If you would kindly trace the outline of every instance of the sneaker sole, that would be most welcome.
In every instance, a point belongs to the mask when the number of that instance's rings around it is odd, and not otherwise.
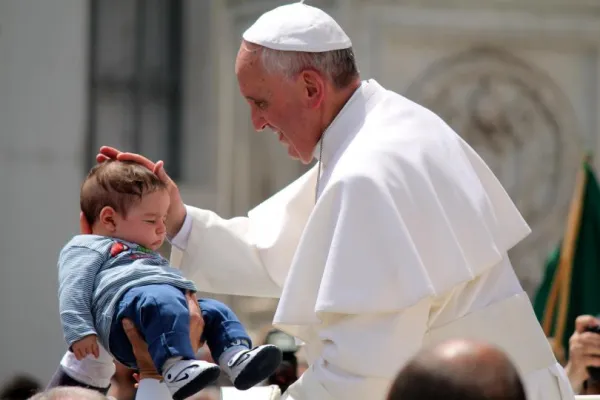
[[[253,358],[236,379],[234,385],[239,390],[247,390],[266,379],[274,373],[282,362],[282,352],[275,346],[269,346],[259,353]]]
[[[173,400],[184,400],[189,397],[195,394],[217,380],[220,375],[220,369],[217,365],[206,370],[177,391],[173,395]]]

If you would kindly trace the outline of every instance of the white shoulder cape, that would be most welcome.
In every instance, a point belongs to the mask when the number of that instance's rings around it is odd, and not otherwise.
[[[391,313],[406,309],[424,298],[440,296],[458,285],[481,275],[500,262],[506,252],[530,233],[530,229],[502,186],[481,158],[455,133],[436,116],[423,108],[391,92],[373,97],[374,105],[362,125],[347,117],[348,132],[356,136],[343,152],[323,192],[308,219],[296,251],[283,291],[274,322],[281,328],[302,337],[300,326],[317,325],[323,322],[323,313],[340,314]],[[260,205],[261,215],[270,215]]]

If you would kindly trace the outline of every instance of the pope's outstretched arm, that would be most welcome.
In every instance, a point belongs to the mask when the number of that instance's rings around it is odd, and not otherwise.
[[[239,217],[231,219],[223,219],[214,212],[193,207],[187,206],[187,216],[181,231],[171,241],[172,245],[171,264],[175,267],[180,268],[186,277],[194,281],[200,291],[228,294],[269,297],[279,297],[281,290],[269,273],[261,259],[258,248],[252,237],[251,222],[248,217]]]
[[[326,242],[329,250],[317,261],[324,266],[315,306],[316,317],[322,322],[318,325],[319,353],[315,361],[296,383],[289,388],[287,400],[384,399],[389,383],[401,367],[421,346],[427,327],[432,297],[424,295],[428,290],[417,265],[413,250],[393,197],[386,188],[369,178],[358,176],[337,184],[322,195],[311,221],[328,219],[330,223],[320,226],[319,232],[314,235],[315,244]],[[292,270],[289,280],[295,278]]]
[[[215,293],[264,297],[279,297],[306,221],[314,205],[314,179],[316,170],[313,169],[248,213],[248,217],[239,217],[231,219],[222,218],[212,211],[186,206],[187,215],[181,230],[171,241],[172,245],[171,264],[175,267],[180,268],[186,277],[193,280],[200,291]]]

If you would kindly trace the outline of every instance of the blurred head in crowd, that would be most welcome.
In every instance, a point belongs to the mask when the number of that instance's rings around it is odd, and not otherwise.
[[[37,380],[25,375],[18,375],[6,382],[2,389],[0,389],[0,400],[24,400],[29,398],[43,388]]]
[[[389,395],[387,400],[414,400],[419,399],[438,400],[526,400],[525,392],[519,374],[512,363],[503,352],[487,344],[463,340],[453,340],[421,351],[401,370],[392,385]]]
[[[221,400],[221,393],[220,388],[219,388],[215,386],[211,386],[204,389],[194,395],[190,397],[186,398],[186,400]]]
[[[58,387],[37,395],[31,398],[30,400],[108,400],[109,398],[95,391],[87,389],[75,387]]]
[[[94,234],[118,238],[141,245],[149,249],[156,250],[163,244],[166,234],[165,220],[171,202],[164,183],[152,172],[137,163],[117,161],[108,161],[97,165],[90,171],[82,186],[80,196],[80,203],[81,209],[90,225]]]

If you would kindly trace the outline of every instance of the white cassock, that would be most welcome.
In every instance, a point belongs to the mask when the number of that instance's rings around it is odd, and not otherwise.
[[[345,400],[384,399],[393,378],[406,361],[423,346],[456,337],[473,338],[493,343],[505,350],[522,372],[530,400],[574,399],[573,392],[546,339],[508,259],[507,252],[530,233],[530,229],[492,172],[475,152],[435,114],[370,80],[360,87],[323,135],[322,173],[315,205],[316,167],[241,218],[225,220],[210,211],[188,207],[188,218],[173,243],[172,263],[197,284],[200,291],[238,295],[280,297],[273,325],[305,342],[310,367],[287,392],[287,400]]]

